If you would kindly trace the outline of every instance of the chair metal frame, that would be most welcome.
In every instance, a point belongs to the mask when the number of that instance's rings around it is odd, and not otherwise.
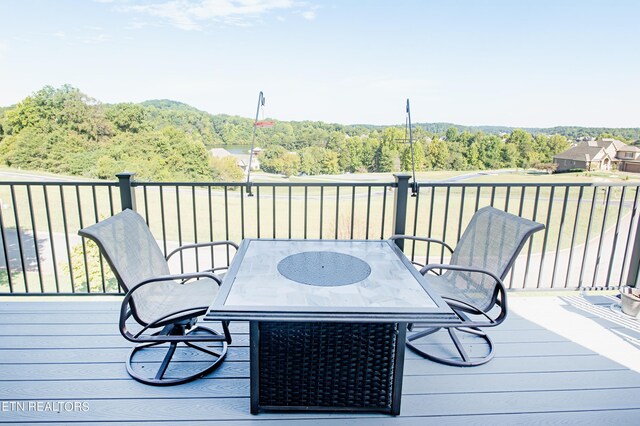
[[[486,274],[495,280],[495,288],[487,306],[482,307],[454,298],[441,295],[461,321],[464,324],[452,327],[431,327],[407,335],[406,344],[411,350],[425,358],[442,364],[465,367],[482,365],[490,361],[495,355],[495,346],[492,340],[481,328],[497,326],[505,320],[508,312],[507,305],[506,288],[503,281],[511,269],[515,261],[528,239],[535,233],[545,228],[542,224],[538,223],[523,235],[519,243],[500,276],[493,272],[485,269],[451,264],[430,264],[424,265],[418,262],[412,261],[414,265],[421,267],[420,272],[423,276],[429,273],[441,275],[445,270]],[[445,328],[459,355],[459,359],[446,358],[432,354],[418,347],[412,342],[435,333]],[[459,332],[475,335],[483,340],[488,348],[488,354],[480,358],[471,358],[457,334]],[[393,235],[389,240],[409,240],[440,244],[447,249],[452,256],[455,251],[451,246],[439,239],[404,235]],[[414,324],[409,324],[408,330],[413,332]],[[473,315],[482,319],[473,319],[468,315]],[[495,308],[499,309],[497,313],[492,313]]]
[[[163,275],[147,279],[129,286],[124,282],[102,242],[88,231],[89,227],[79,231],[79,235],[95,242],[109,265],[120,285],[126,292],[121,305],[119,320],[119,330],[124,338],[137,344],[129,353],[126,363],[127,372],[134,379],[145,384],[163,386],[182,384],[204,376],[219,367],[226,356],[228,346],[232,341],[227,321],[222,321],[222,334],[210,328],[197,325],[197,318],[205,314],[209,306],[197,306],[168,313],[150,322],[141,319],[137,312],[133,296],[140,289],[158,282],[173,280],[188,286],[190,281],[205,278],[212,279],[219,287],[223,281],[212,271],[227,269],[229,266],[208,269],[200,272]],[[206,366],[187,376],[172,378],[164,377],[179,343],[183,343],[191,348],[210,355],[215,359]],[[145,377],[136,372],[132,365],[135,354],[147,348],[154,347],[166,343],[170,344],[154,378]],[[231,241],[226,240],[204,243],[186,244],[170,252],[165,258],[167,262],[175,254],[184,250],[225,245],[238,249],[238,245]],[[136,332],[131,332],[127,326],[127,320],[132,317],[142,328]],[[200,344],[210,342],[221,342],[221,350],[217,351]]]

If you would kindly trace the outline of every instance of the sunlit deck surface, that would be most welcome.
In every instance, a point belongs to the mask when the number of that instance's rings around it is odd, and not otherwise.
[[[616,299],[594,293],[585,297],[575,293],[565,296],[514,296],[510,298],[511,312],[506,322],[490,332],[497,344],[497,356],[488,364],[472,368],[449,367],[419,358],[409,351],[406,357],[401,415],[397,417],[379,414],[264,413],[254,416],[249,413],[248,324],[239,322],[233,325],[235,341],[222,367],[205,377],[188,384],[171,387],[151,387],[136,382],[127,375],[124,362],[131,345],[117,331],[118,298],[94,300],[81,297],[42,300],[37,298],[3,298],[0,304],[0,401],[4,404],[0,413],[0,423],[99,424],[106,425],[119,422],[130,424],[235,425],[363,425],[488,424],[494,425],[535,424],[638,424],[640,416],[640,373],[640,342],[640,321],[626,318],[609,308]],[[85,402],[86,410],[53,412],[49,410],[10,410],[7,404],[12,401]]]

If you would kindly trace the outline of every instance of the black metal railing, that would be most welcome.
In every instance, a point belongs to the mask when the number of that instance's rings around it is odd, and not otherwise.
[[[421,182],[415,197],[410,196],[409,175],[397,174],[394,183],[252,183],[252,197],[239,183],[137,182],[130,173],[118,174],[118,182],[0,182],[0,239],[0,294],[72,294],[119,293],[121,289],[94,245],[76,236],[78,230],[126,208],[135,208],[144,218],[166,254],[181,244],[224,239],[240,240],[246,237],[312,239],[382,239],[400,233],[440,238],[454,247],[474,212],[483,206],[490,205],[545,224],[546,230],[535,235],[523,250],[506,282],[511,289],[555,289],[614,288],[636,282],[640,260],[640,237],[638,231],[638,184],[459,183]],[[232,253],[211,249],[196,252],[194,257],[177,256],[171,268],[186,270],[209,264],[229,263]],[[412,242],[405,245],[405,254],[422,263],[446,261],[446,253],[439,247]]]

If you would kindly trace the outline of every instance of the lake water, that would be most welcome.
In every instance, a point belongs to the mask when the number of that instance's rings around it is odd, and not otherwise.
[[[232,154],[246,154],[248,155],[251,148],[251,145],[216,145],[211,148],[222,148],[228,151]]]

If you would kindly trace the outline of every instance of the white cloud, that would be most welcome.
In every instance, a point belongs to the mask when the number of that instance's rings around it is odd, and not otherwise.
[[[303,18],[304,18],[307,20],[313,20],[316,18],[316,14],[315,11],[307,11],[302,13]]]
[[[142,13],[167,20],[173,25],[184,30],[202,30],[202,25],[208,22],[222,22],[226,24],[243,26],[250,25],[251,21],[270,11],[277,10],[290,9],[296,5],[293,0],[172,0],[147,5],[123,6],[124,10]]]

